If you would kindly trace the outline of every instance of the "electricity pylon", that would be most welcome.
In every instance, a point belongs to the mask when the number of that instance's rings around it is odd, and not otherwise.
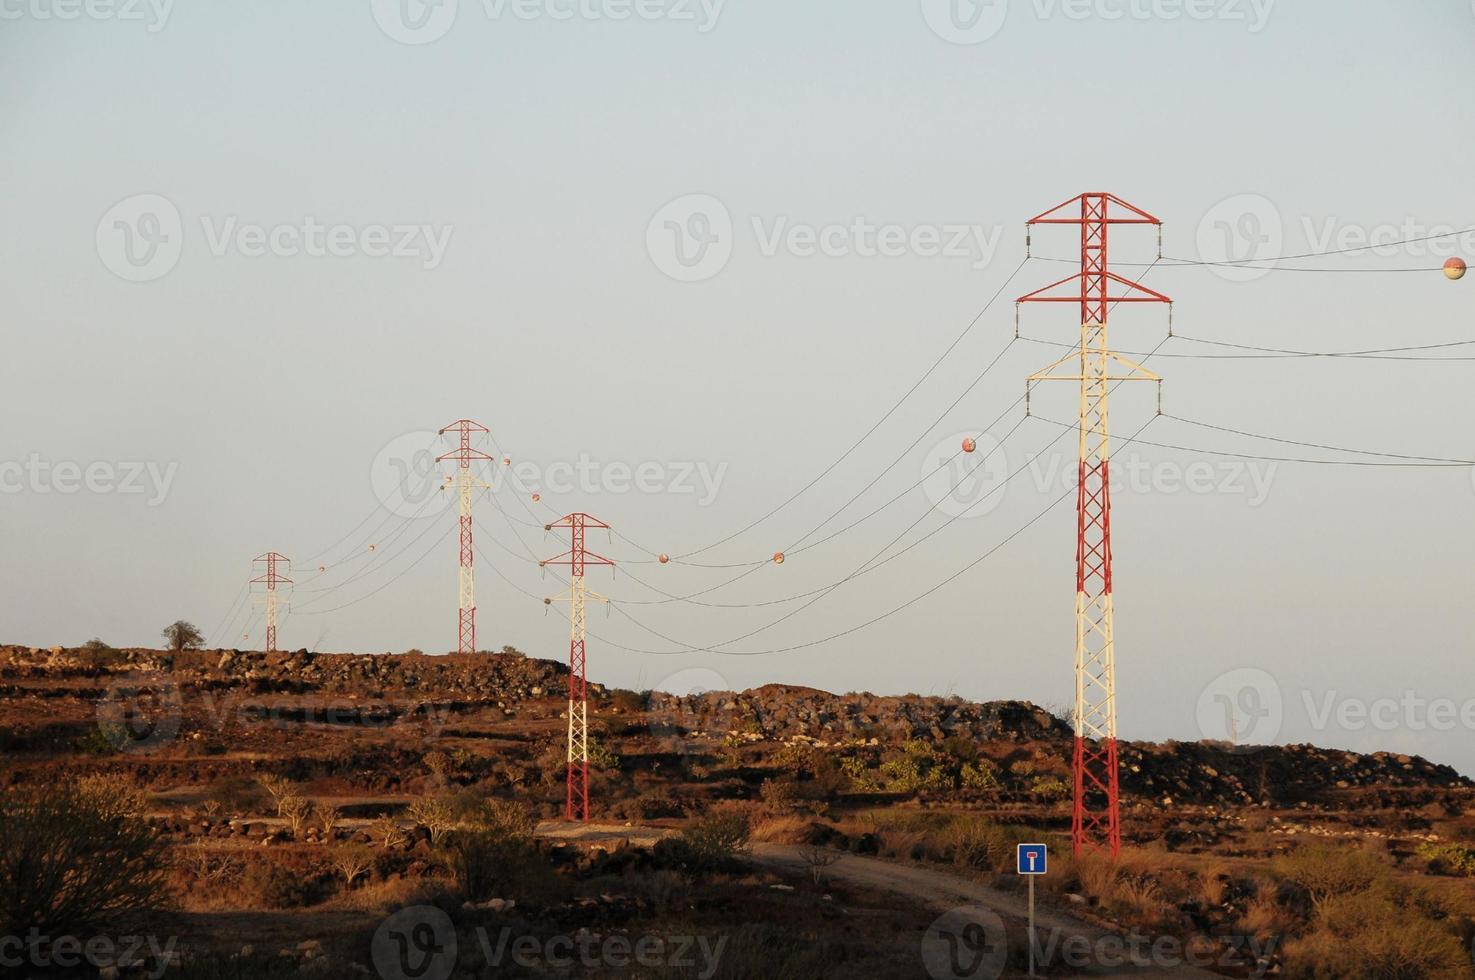
[[[1109,271],[1108,232],[1112,224],[1162,224],[1158,219],[1110,194],[1088,192],[1032,219],[1028,224],[1075,224],[1080,226],[1080,271],[1016,301],[1080,303],[1080,348],[1029,378],[1029,383],[1046,380],[1071,380],[1080,383],[1077,570],[1072,835],[1074,853],[1105,852],[1116,859],[1121,843],[1119,800],[1110,488],[1109,390],[1116,382],[1142,380],[1162,382],[1156,374],[1110,350],[1107,339],[1108,312],[1116,303],[1171,302],[1168,297]],[[1069,284],[1078,284],[1078,292],[1059,290]]]
[[[570,603],[570,664],[568,710],[567,785],[565,816],[567,820],[588,822],[589,818],[588,742],[588,699],[587,694],[585,605],[588,598],[607,603],[608,598],[585,588],[585,569],[588,564],[612,566],[614,561],[588,551],[585,546],[586,527],[608,529],[609,525],[584,513],[574,513],[546,526],[545,530],[568,528],[571,532],[571,547],[569,551],[542,562],[539,566],[568,565],[571,572],[570,588],[556,599]],[[556,601],[550,597],[545,603]]]
[[[266,624],[266,652],[274,652],[277,648],[277,615],[278,603],[277,588],[279,584],[292,584],[292,580],[277,571],[278,564],[290,565],[289,559],[273,551],[253,559],[253,565],[258,562],[265,563],[266,569],[264,574],[251,579],[251,583],[265,585],[264,592],[256,598],[264,604]]]
[[[458,652],[463,653],[474,653],[476,648],[473,524],[472,509],[474,494],[477,489],[490,489],[490,485],[476,479],[471,472],[471,463],[477,460],[493,460],[490,455],[472,448],[471,437],[473,433],[488,433],[488,429],[478,423],[463,419],[453,423],[440,430],[442,436],[449,432],[459,433],[459,448],[438,457],[437,462],[456,460],[459,465],[456,475],[446,477],[442,489],[456,489],[460,499],[460,533],[458,595]]]

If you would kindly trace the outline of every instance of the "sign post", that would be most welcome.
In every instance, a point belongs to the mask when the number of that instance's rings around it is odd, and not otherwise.
[[[1047,845],[1042,843],[1022,843],[1017,845],[1017,873],[1028,878],[1028,947],[1029,977],[1036,977],[1035,966],[1035,958],[1037,945],[1035,919],[1035,878],[1046,874],[1048,861]]]

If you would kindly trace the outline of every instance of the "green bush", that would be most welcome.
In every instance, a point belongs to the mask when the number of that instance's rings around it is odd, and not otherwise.
[[[1432,871],[1459,876],[1475,876],[1475,848],[1469,845],[1449,842],[1423,842],[1417,849],[1418,856],[1429,862]]]
[[[1000,788],[999,770],[996,764],[985,758],[979,758],[974,761],[964,764],[960,772],[961,781],[963,788],[978,791],[994,790]]]

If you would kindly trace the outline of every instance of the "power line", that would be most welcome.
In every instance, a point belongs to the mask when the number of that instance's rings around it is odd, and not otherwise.
[[[1475,465],[1475,461],[1423,462],[1379,462],[1359,460],[1339,460],[1273,456],[1209,449],[1138,439],[1137,444],[1192,453],[1268,462],[1281,462],[1339,466],[1356,466],[1378,468],[1464,468]],[[1035,418],[1069,429],[1075,429],[1075,425],[1036,415]],[[1359,450],[1342,450],[1352,452]]]
[[[1263,440],[1304,447],[1409,461],[1430,462],[1468,466],[1475,465],[1475,461],[1449,458],[1380,452],[1291,439],[1217,425],[1164,413],[1164,417],[1202,428]]]
[[[848,458],[908,400],[962,342],[992,307],[1029,260],[1027,256],[1011,273],[962,331],[934,361],[917,381],[856,441],[815,477],[788,498],[766,513],[742,528],[707,546],[672,557],[671,561],[682,561],[716,548],[755,528],[788,506],[817,484]],[[652,555],[657,553],[624,538],[645,553]]]

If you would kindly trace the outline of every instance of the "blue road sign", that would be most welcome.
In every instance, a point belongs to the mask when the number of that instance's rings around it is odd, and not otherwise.
[[[1044,875],[1047,871],[1047,845],[1042,843],[1034,844],[1021,843],[1017,845],[1017,871],[1018,875],[1035,876]]]

